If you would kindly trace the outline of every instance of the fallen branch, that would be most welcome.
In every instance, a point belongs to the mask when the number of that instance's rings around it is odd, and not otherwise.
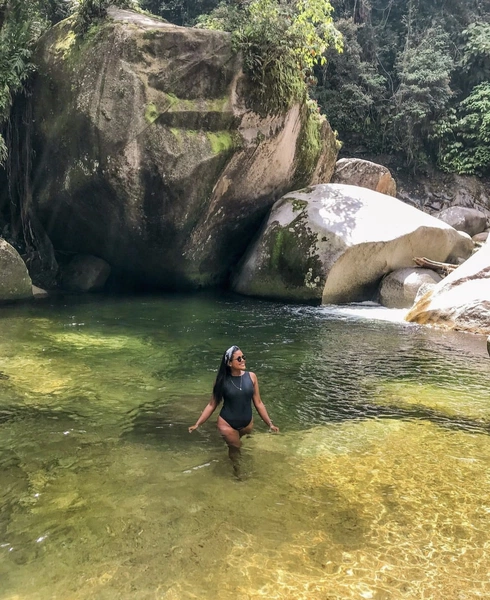
[[[413,260],[419,267],[428,268],[440,273],[441,275],[446,276],[457,268],[459,265],[449,263],[445,263],[431,260],[424,257],[414,257]]]

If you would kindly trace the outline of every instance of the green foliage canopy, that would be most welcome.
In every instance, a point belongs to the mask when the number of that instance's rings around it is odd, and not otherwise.
[[[474,175],[490,175],[490,80],[474,87],[468,97],[461,101],[456,109],[451,109],[446,116],[437,123],[432,137],[439,142],[438,161],[441,168],[446,171]]]

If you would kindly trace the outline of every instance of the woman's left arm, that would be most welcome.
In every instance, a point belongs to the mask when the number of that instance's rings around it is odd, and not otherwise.
[[[274,425],[271,420],[269,416],[266,408],[264,404],[261,399],[260,395],[259,386],[257,378],[255,374],[251,372],[249,372],[251,378],[254,386],[253,402],[256,409],[262,419],[268,426],[271,430],[275,432],[279,432],[279,428]]]

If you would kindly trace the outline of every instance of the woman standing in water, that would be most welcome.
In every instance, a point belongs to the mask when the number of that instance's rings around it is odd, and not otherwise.
[[[273,424],[261,399],[257,377],[254,373],[246,371],[245,362],[245,357],[239,347],[235,345],[229,348],[223,355],[214,385],[211,398],[196,423],[188,429],[190,433],[206,422],[223,400],[223,406],[218,417],[217,424],[218,429],[228,446],[230,458],[233,464],[235,472],[238,471],[242,436],[251,432],[253,428],[252,401],[261,418],[269,427],[271,431],[278,432],[278,428]]]

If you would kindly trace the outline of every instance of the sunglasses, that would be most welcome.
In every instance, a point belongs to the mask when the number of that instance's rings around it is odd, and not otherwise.
[[[246,359],[245,355],[241,355],[243,356],[236,357],[234,360],[238,361],[240,364],[242,361],[246,361]]]

